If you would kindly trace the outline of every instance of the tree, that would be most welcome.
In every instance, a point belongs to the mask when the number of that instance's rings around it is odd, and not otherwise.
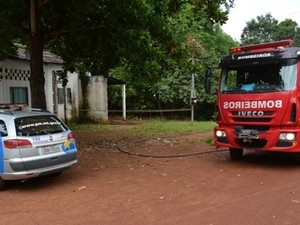
[[[241,37],[241,40],[242,44],[255,44],[265,42],[273,41],[274,39],[274,34],[276,30],[278,22],[278,21],[271,16],[271,14],[267,14],[264,16],[258,16],[257,19],[258,20],[252,19],[248,22],[246,22],[246,26],[243,30]]]
[[[95,74],[108,75],[108,71],[118,65],[127,64],[141,69],[145,62],[150,62],[154,58],[160,57],[161,52],[168,52],[175,48],[172,36],[172,32],[165,24],[170,16],[177,13],[183,4],[189,3],[194,6],[193,11],[202,13],[214,23],[218,22],[223,23],[227,20],[228,11],[234,0],[201,1],[189,0],[180,1],[176,0],[153,1],[143,0],[67,0],[61,1],[51,0],[0,0],[0,19],[2,23],[0,30],[0,45],[2,58],[13,52],[14,48],[14,42],[25,43],[29,48],[31,60],[31,77],[30,82],[33,107],[46,108],[45,100],[42,53],[45,46],[61,56],[65,62],[65,71],[80,67]],[[151,62],[148,67],[155,66]]]
[[[275,41],[286,39],[291,39],[294,41],[294,45],[299,46],[300,44],[300,29],[295,21],[290,19],[286,19],[280,23],[274,18],[273,18],[271,14],[267,14],[264,16],[259,16],[255,19],[251,19],[250,21],[246,23],[246,27],[243,30],[241,37],[241,44],[245,45],[248,44],[253,44],[266,42]]]
[[[298,26],[297,22],[294,21],[290,19],[285,19],[285,20],[279,23],[275,32],[274,36],[274,40],[292,39],[294,41],[294,45],[296,46],[300,46],[300,29]]]
[[[208,114],[213,111],[202,107],[204,101],[213,106],[216,95],[205,95],[203,84],[204,84],[203,75],[208,67],[219,64],[218,63],[222,55],[228,54],[228,49],[236,44],[233,39],[222,31],[219,24],[212,25],[210,21],[200,12],[194,12],[194,6],[190,4],[186,4],[181,7],[179,11],[167,20],[164,25],[168,27],[173,31],[172,35],[176,48],[164,53],[163,48],[156,48],[159,54],[154,58],[148,58],[144,63],[142,67],[126,66],[116,69],[111,72],[114,77],[127,81],[127,104],[128,108],[133,109],[174,108],[185,108],[190,105],[191,85],[191,74],[195,72],[196,94],[197,99],[201,101],[197,106],[202,116],[205,112],[208,119]],[[120,97],[110,97],[111,101],[109,103],[110,109],[115,109],[118,103],[121,108],[121,104],[119,101]],[[191,59],[193,51],[193,44],[195,44],[194,55],[196,61],[193,65]],[[109,91],[109,94],[114,95],[118,92]],[[118,87],[110,87],[110,89],[114,89]]]

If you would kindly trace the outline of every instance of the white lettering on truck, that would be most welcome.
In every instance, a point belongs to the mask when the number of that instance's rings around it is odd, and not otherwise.
[[[259,109],[264,108],[268,109],[277,108],[282,108],[282,100],[262,100],[260,101],[225,101],[223,105],[223,108],[226,109]]]
[[[264,116],[264,112],[262,111],[238,111],[238,114],[236,115],[241,116],[246,116],[251,117],[249,116],[256,117],[262,117]]]
[[[271,54],[271,53],[263,53],[259,54],[255,54],[242,56],[238,56],[237,60],[238,58],[238,60],[247,59],[264,58],[273,56]]]

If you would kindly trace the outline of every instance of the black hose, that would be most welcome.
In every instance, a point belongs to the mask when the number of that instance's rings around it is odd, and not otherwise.
[[[197,155],[208,154],[219,152],[227,151],[227,149],[212,150],[199,152],[186,154],[172,155],[152,155],[139,153],[135,153],[124,150],[124,149],[117,145],[117,150],[121,152],[129,155],[142,157],[159,158],[169,158],[186,157],[193,156]]]

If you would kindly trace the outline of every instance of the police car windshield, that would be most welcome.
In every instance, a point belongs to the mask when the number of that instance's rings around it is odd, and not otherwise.
[[[264,64],[260,64],[242,65],[223,68],[221,79],[220,88],[220,93],[243,93],[266,92],[273,92],[286,91],[295,89],[296,85],[297,71],[297,63],[296,59],[290,59],[279,62]]]
[[[34,116],[30,117],[24,117],[15,119],[15,123],[17,136],[28,136],[43,135],[47,135],[51,134],[60,133],[67,131],[68,129],[57,117],[53,116]]]

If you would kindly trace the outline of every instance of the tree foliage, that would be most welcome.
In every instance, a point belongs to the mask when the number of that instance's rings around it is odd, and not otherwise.
[[[217,55],[220,51],[211,51],[211,46],[205,49],[201,39],[210,39],[203,34],[211,30],[223,35],[219,30],[214,30],[213,24],[226,22],[229,10],[235,0],[218,0],[214,1],[192,0],[165,0],[159,1],[143,0],[20,0],[0,0],[0,19],[2,23],[0,30],[0,56],[4,58],[13,53],[15,41],[29,46],[31,61],[31,86],[32,106],[45,108],[42,50],[46,48],[61,56],[65,62],[65,70],[72,70],[76,68],[89,71],[93,74],[109,76],[109,71],[120,66],[126,69],[127,74],[122,75],[132,86],[136,96],[140,96],[139,91],[150,92],[152,96],[159,96],[160,101],[169,102],[186,95],[179,91],[178,84],[180,83],[183,89],[187,89],[185,79],[191,71],[200,71],[214,57],[213,52]],[[200,56],[202,62],[192,66],[187,62],[191,55],[190,48],[187,44],[187,40],[195,38],[202,50]],[[172,86],[177,92],[168,91]]]
[[[143,69],[135,70],[135,67],[128,66],[124,66],[122,70],[118,69],[112,71],[113,76],[126,81],[129,90],[127,94],[127,106],[131,109],[156,108],[186,108],[190,106],[191,84],[191,77],[194,72],[195,78],[196,97],[200,103],[195,106],[202,113],[207,112],[206,118],[209,118],[208,114],[213,111],[213,105],[216,95],[206,95],[203,88],[204,80],[203,75],[206,69],[211,66],[217,65],[221,56],[228,54],[228,49],[235,45],[233,39],[223,32],[218,24],[212,25],[211,22],[200,13],[195,13],[191,4],[185,4],[177,14],[170,17],[165,25],[169,27],[173,32],[173,38],[176,48],[171,51],[166,52],[160,51],[159,58],[154,58],[144,61]],[[212,110],[206,110],[200,107],[206,102],[212,106]],[[119,101],[119,96],[117,97],[111,97],[110,107],[115,107],[114,101]],[[118,95],[118,92],[110,91],[111,95]],[[116,86],[110,89],[116,89]]]
[[[245,45],[248,44],[264,43],[265,42],[276,41],[286,39],[292,39],[295,45],[300,46],[300,29],[295,21],[290,19],[286,19],[279,23],[269,12],[268,14],[259,16],[258,15],[256,19],[252,19],[246,23],[246,27],[243,30],[241,37],[241,44]]]

